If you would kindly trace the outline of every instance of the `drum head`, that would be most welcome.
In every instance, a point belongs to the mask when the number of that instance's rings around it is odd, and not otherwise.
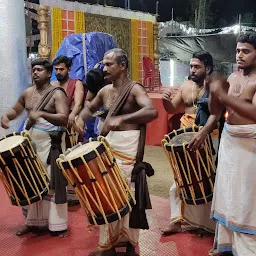
[[[169,144],[176,146],[180,146],[184,144],[186,145],[189,144],[189,143],[192,139],[196,133],[197,132],[186,132],[175,136],[170,140]]]
[[[25,138],[23,136],[19,135],[14,135],[12,136],[11,136],[7,138],[2,139],[0,142],[0,153],[7,151],[11,149],[15,148],[24,142]]]
[[[63,160],[66,161],[75,159],[82,155],[85,155],[93,151],[93,150],[98,148],[101,144],[101,143],[97,141],[93,141],[88,143],[87,143],[80,146],[74,148],[71,152],[67,154]]]

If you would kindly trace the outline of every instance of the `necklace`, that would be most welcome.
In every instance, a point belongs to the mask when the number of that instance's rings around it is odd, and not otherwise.
[[[39,100],[40,99],[41,99],[44,94],[46,90],[51,85],[49,85],[40,93],[39,93],[36,87],[36,85],[34,88],[31,99],[30,106],[31,110],[34,110],[34,96],[36,90],[40,96]]]
[[[195,103],[194,94],[193,95],[195,84],[195,82],[193,82],[192,92],[193,106],[195,109],[196,111],[198,107],[197,104],[198,103]],[[200,97],[202,92],[203,92],[205,88],[203,85],[203,87],[198,94],[196,98],[196,101],[197,101],[199,97]]]
[[[235,89],[234,92],[233,90],[231,94],[236,97],[242,96],[240,95],[244,92],[243,91],[249,82],[256,74],[255,72],[251,77],[249,77],[246,82],[247,83],[245,83],[241,86],[239,82],[240,82],[242,74],[241,72],[238,76],[237,74],[237,80],[235,85]]]

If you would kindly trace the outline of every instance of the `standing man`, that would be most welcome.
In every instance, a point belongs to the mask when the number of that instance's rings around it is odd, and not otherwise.
[[[219,255],[224,252],[229,252],[239,256],[252,256],[256,254],[256,206],[255,202],[256,192],[256,175],[255,171],[256,161],[256,33],[240,35],[237,40],[236,57],[238,67],[240,71],[231,74],[228,80],[230,86],[227,93],[225,84],[227,82],[220,79],[210,83],[210,103],[209,105],[211,113],[216,114],[220,113],[225,106],[228,113],[219,148],[219,159],[213,199],[211,216],[217,223],[214,247],[210,255]]]
[[[68,235],[67,228],[67,208],[66,187],[67,183],[65,179],[59,171],[56,164],[56,159],[62,150],[60,148],[62,132],[59,126],[66,126],[68,118],[68,107],[67,98],[64,90],[59,87],[55,87],[50,84],[50,79],[52,71],[52,65],[46,60],[37,59],[32,64],[32,76],[34,85],[28,88],[23,92],[14,106],[8,110],[6,114],[1,117],[1,126],[6,129],[9,128],[9,121],[18,117],[24,109],[28,112],[28,117],[27,128],[36,147],[37,154],[51,177],[50,182],[50,193],[42,200],[32,204],[28,208],[25,226],[19,229],[16,234],[20,236],[30,232],[35,228],[47,226],[50,231],[62,237]]]
[[[163,103],[165,110],[169,113],[173,114],[185,112],[184,116],[181,119],[181,126],[192,126],[193,124],[204,126],[193,139],[189,145],[190,150],[197,150],[206,138],[207,134],[209,134],[216,128],[219,118],[219,116],[209,114],[207,98],[209,94],[205,88],[205,80],[206,76],[212,73],[213,67],[213,60],[211,55],[207,52],[198,52],[193,54],[190,64],[190,79],[181,85],[179,90],[172,100],[171,90],[166,90],[163,94]],[[170,189],[171,219],[169,229],[162,232],[165,235],[183,231],[181,225],[184,221],[194,227],[200,228],[210,232],[214,232],[215,224],[210,218],[211,201],[210,203],[199,205],[189,205],[184,203],[179,197],[175,182]]]
[[[91,103],[86,105],[80,114],[77,121],[77,125],[82,133],[86,120],[96,111],[102,106],[109,111],[108,115],[104,123],[102,134],[107,135],[107,139],[111,145],[119,166],[129,185],[131,182],[131,175],[136,159],[137,154],[144,152],[139,152],[138,147],[143,148],[145,142],[143,135],[140,131],[142,126],[151,121],[157,117],[157,112],[143,87],[135,82],[132,82],[128,77],[128,59],[126,53],[121,49],[116,48],[106,52],[103,60],[104,68],[105,78],[113,83],[105,86],[98,93]],[[134,247],[138,244],[139,234],[139,229],[134,229],[129,227],[129,213],[120,220],[113,222],[108,225],[104,225],[100,226],[100,237],[99,246],[102,251],[102,255],[114,255],[114,246],[121,241],[129,241],[132,246],[132,250],[134,253]],[[139,139],[142,144],[139,144]]]
[[[72,59],[62,55],[60,55],[53,61],[53,65],[55,70],[56,77],[58,81],[52,83],[53,85],[58,86],[64,89],[68,97],[69,112],[69,116],[68,121],[67,130],[65,134],[65,143],[64,152],[68,148],[70,148],[76,144],[80,141],[82,141],[82,138],[78,139],[78,135],[75,131],[73,126],[76,117],[80,112],[83,106],[84,100],[84,88],[82,83],[80,80],[76,79],[69,78],[69,74],[72,64]],[[76,195],[72,186],[69,183],[67,189],[68,205],[75,205],[80,203]]]
[[[83,85],[81,81],[77,79],[73,79],[69,77],[69,73],[72,65],[72,59],[62,55],[60,55],[53,61],[53,65],[55,70],[56,77],[58,81],[51,83],[54,85],[62,87],[65,90],[68,97],[68,102],[70,110],[70,112],[68,122],[68,127],[72,127],[74,123],[76,117],[80,112],[83,107],[84,97],[84,89]]]

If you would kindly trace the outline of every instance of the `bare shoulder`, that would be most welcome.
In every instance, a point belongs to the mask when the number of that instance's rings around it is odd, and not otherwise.
[[[53,96],[56,98],[60,98],[67,97],[67,96],[64,90],[62,89],[56,89]]]
[[[111,84],[109,84],[103,87],[99,90],[98,94],[104,94],[110,90],[108,89],[110,89],[114,86]]]
[[[27,96],[31,94],[32,92],[33,94],[34,86],[31,86],[27,88],[22,92],[21,96]]]
[[[236,79],[240,74],[240,72],[235,72],[231,74],[230,74],[227,80],[229,82],[235,81],[233,80]]]
[[[51,85],[55,86],[59,86],[59,82],[57,81],[53,81],[52,80]]]
[[[147,93],[143,85],[142,85],[138,83],[136,83],[133,87],[131,91],[131,95],[132,94],[135,96],[145,94],[143,95],[147,95]]]
[[[78,79],[76,82],[76,87],[83,87],[83,85],[82,81]]]
[[[188,81],[183,82],[180,87],[180,91],[183,92],[187,91],[187,90],[192,88],[193,82],[190,80],[186,80]]]

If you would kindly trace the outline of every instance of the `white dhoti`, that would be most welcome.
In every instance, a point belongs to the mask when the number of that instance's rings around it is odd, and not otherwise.
[[[55,204],[55,193],[52,189],[47,196],[43,199],[27,207],[26,206],[27,210],[26,226],[35,226],[39,227],[48,226],[50,231],[62,231],[67,229],[67,219],[68,215],[67,208],[67,203],[63,204]],[[50,177],[50,172],[51,168],[47,163],[47,159],[50,151],[51,145],[51,139],[49,133],[59,132],[58,127],[54,126],[43,119],[40,119],[29,131],[32,139],[36,146],[37,153],[40,159],[47,170]]]
[[[256,255],[256,203],[256,174],[255,170],[256,166],[256,124],[248,125],[231,125],[225,124],[221,139],[219,151],[219,160],[215,185],[211,216],[217,223],[213,253],[214,255],[220,252],[231,252],[235,255],[242,256],[251,256]]]
[[[170,189],[170,196],[171,216],[170,225],[171,225],[177,222],[184,221],[185,221],[192,226],[195,227],[204,229],[210,232],[214,232],[216,223],[212,220],[210,219],[211,203],[211,202],[205,204],[199,205],[190,205],[185,203],[180,199],[177,188],[175,182],[174,182]]]
[[[138,130],[133,130],[129,131],[111,131],[106,137],[112,148],[117,162],[124,176],[129,184],[130,184],[132,170],[135,163],[135,158],[137,153],[140,131]],[[130,214],[127,214],[120,220],[111,223],[107,225],[100,226],[100,231],[99,248],[102,250],[107,250],[111,248],[119,242],[124,242],[129,241],[135,247],[138,243],[140,229],[133,229],[129,227],[129,222]]]

